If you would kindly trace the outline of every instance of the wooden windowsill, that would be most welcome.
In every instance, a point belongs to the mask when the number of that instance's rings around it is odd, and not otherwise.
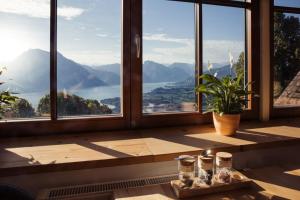
[[[227,137],[214,134],[214,129],[212,125],[203,125],[140,130],[124,131],[102,132],[71,135],[31,137],[21,138],[6,138],[0,139],[0,176],[8,176],[32,173],[36,173],[94,168],[111,167],[121,165],[137,164],[164,161],[169,161],[182,154],[198,155],[203,149],[210,149],[217,151],[242,152],[255,149],[275,147],[296,144],[300,144],[300,118],[290,119],[274,120],[268,123],[254,122],[243,122],[239,131],[234,137]]]

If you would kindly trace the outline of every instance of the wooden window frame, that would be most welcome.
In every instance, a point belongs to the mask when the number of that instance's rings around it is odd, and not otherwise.
[[[259,40],[259,5],[257,0],[252,0],[251,4],[248,0],[245,2],[222,0],[171,0],[174,1],[195,3],[195,18],[196,40],[196,77],[198,77],[202,71],[202,54],[203,50],[202,39],[202,5],[204,4],[224,6],[231,7],[244,8],[246,13],[245,14],[246,54],[248,73],[248,80],[256,81],[252,88],[252,90],[257,94],[259,94],[259,69],[260,64],[259,59],[259,51],[260,47]],[[131,86],[132,96],[132,121],[132,127],[136,127],[140,128],[147,127],[155,127],[177,125],[186,125],[207,123],[212,121],[211,114],[203,114],[200,108],[197,112],[159,113],[143,114],[142,109],[142,99],[143,101],[142,92],[142,68],[143,56],[137,58],[135,45],[133,40],[132,45],[133,48],[131,56],[132,72],[133,77]],[[137,35],[142,36],[143,17],[142,10],[142,0],[133,0],[133,12],[136,17],[132,18],[132,39]],[[259,115],[259,100],[250,98],[251,100],[249,104],[251,107],[242,114],[242,119],[257,119]],[[198,105],[201,109],[201,95],[198,95]],[[141,43],[141,49],[143,48]]]
[[[0,136],[14,136],[37,135],[42,135],[68,133],[85,132],[103,130],[112,130],[129,128],[130,124],[130,38],[131,0],[122,0],[121,13],[122,18],[121,21],[122,26],[121,41],[121,58],[121,72],[123,72],[121,78],[122,87],[121,108],[122,111],[120,115],[87,116],[69,117],[58,118],[57,111],[57,35],[57,0],[51,0],[50,3],[50,96],[51,102],[50,109],[51,107],[50,119],[41,119],[11,120],[0,122]]]
[[[271,64],[270,71],[270,82],[271,80],[270,89],[270,116],[271,118],[292,117],[299,117],[300,115],[300,106],[288,107],[283,107],[285,106],[279,107],[275,107],[274,104],[273,92],[274,90],[274,42],[274,16],[275,12],[289,13],[294,14],[300,14],[300,7],[277,6],[274,4],[274,0],[271,0],[270,7],[270,56],[270,66]]]
[[[136,57],[137,50],[134,38],[137,34],[142,36],[142,0],[122,0],[122,62],[122,68],[123,72],[122,79],[122,93],[123,93],[121,105],[122,114],[120,116],[110,115],[85,117],[67,118],[58,118],[57,114],[57,19],[56,15],[57,9],[57,0],[51,0],[50,13],[50,87],[51,109],[51,115],[50,119],[28,120],[19,121],[15,120],[4,122],[0,122],[0,136],[17,136],[70,133],[106,130],[128,129],[139,128],[165,126],[184,125],[201,124],[211,122],[211,115],[207,114],[202,114],[200,110],[190,113],[164,113],[144,115],[142,113],[142,56]],[[172,1],[191,2],[196,4],[195,8],[196,18],[195,23],[196,33],[196,64],[198,73],[202,71],[202,31],[202,5],[205,4],[234,7],[242,8],[246,9],[245,23],[246,43],[246,55],[249,79],[255,82],[252,89],[255,93],[259,94],[259,75],[260,64],[259,57],[260,53],[259,16],[259,0],[255,0],[242,2],[238,1],[218,0],[174,0]],[[242,115],[242,119],[258,119],[259,115],[259,102],[257,98],[250,101],[251,109],[245,111]],[[201,95],[198,95],[198,104],[201,105]]]

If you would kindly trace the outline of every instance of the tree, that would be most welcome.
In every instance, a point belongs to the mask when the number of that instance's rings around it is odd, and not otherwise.
[[[1,119],[3,114],[9,109],[11,104],[12,104],[17,100],[15,99],[19,99],[15,96],[11,95],[11,94],[8,90],[6,91],[0,91],[0,119]],[[0,75],[2,75],[3,71],[7,69],[5,67],[1,67],[3,68],[0,68]],[[4,84],[4,82],[0,82],[0,86]]]
[[[99,103],[99,101],[90,99],[85,99],[76,95],[65,94],[61,92],[57,94],[57,105],[58,115],[63,116],[77,115],[110,114],[112,113],[112,110],[106,105]],[[38,105],[38,111],[41,115],[50,113],[50,96],[49,94],[41,98],[41,99]]]
[[[37,111],[39,114],[40,115],[49,115],[50,111],[50,104],[51,106],[50,99],[50,95],[48,94],[46,95],[39,100],[39,102],[38,106]]]
[[[11,113],[11,117],[16,118],[27,118],[34,117],[35,115],[35,111],[31,104],[25,99],[21,98],[18,98],[15,102],[11,104],[11,108],[10,113]]]
[[[233,68],[235,71],[237,77],[241,76],[243,81],[245,77],[245,53],[243,52],[241,52],[237,61],[233,66]]]
[[[276,12],[274,16],[274,79],[276,88],[275,88],[275,96],[279,96],[283,90],[295,76],[300,70],[300,25],[299,18],[292,16],[286,16],[285,14]]]

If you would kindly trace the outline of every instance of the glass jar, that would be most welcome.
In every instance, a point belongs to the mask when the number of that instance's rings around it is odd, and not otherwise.
[[[179,180],[183,183],[188,186],[191,186],[193,183],[195,175],[195,158],[191,156],[185,155],[181,155],[183,156],[179,156],[178,161],[178,162]]]
[[[212,183],[213,174],[214,164],[214,158],[212,155],[208,155],[206,156],[198,156],[198,180],[200,184],[202,184],[211,185]]]
[[[225,152],[218,152],[216,155],[216,178],[219,183],[231,183],[232,167],[232,154]]]

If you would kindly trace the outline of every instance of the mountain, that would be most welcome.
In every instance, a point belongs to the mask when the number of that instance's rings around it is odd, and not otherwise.
[[[6,65],[8,71],[1,76],[1,79],[7,83],[3,87],[8,88],[12,91],[17,92],[34,92],[49,91],[50,85],[50,56],[49,52],[38,49],[32,49],[23,53],[10,63]],[[69,90],[87,88],[109,85],[120,85],[120,64],[117,63],[113,64],[98,66],[92,66],[82,65],[64,56],[58,52],[57,57],[58,66],[57,70],[58,90],[66,89]],[[145,61],[143,65],[143,77],[144,83],[174,82],[178,85],[192,86],[194,83],[194,64],[180,63],[174,63],[168,66],[151,61]],[[220,68],[214,67],[211,73],[218,72],[218,78],[230,73],[230,68],[228,65]]]
[[[111,85],[119,85],[120,83],[120,78],[119,73],[120,75],[120,70],[118,70],[118,73],[117,73],[110,71],[105,71],[105,69],[97,68],[93,68],[89,66],[82,66],[86,69],[92,74],[96,76],[98,78],[106,83],[106,84]]]
[[[234,76],[235,74],[234,69],[232,69],[231,70],[230,65],[225,65],[225,66],[217,68],[212,69],[210,73],[213,74],[214,75],[216,74],[218,78],[221,78],[227,75],[230,75],[231,72]],[[175,83],[173,84],[177,87],[183,87],[194,88],[195,86],[195,76],[193,75],[182,81],[178,81]],[[209,73],[207,70],[203,73],[205,74]]]
[[[217,68],[212,69],[211,72],[213,74],[217,73],[217,77],[219,78],[223,77],[227,75],[230,75],[232,73],[234,76],[235,74],[234,69],[232,69],[231,70],[230,65],[225,65],[225,66]],[[207,71],[204,73],[208,73],[208,71]]]
[[[50,79],[49,80],[50,72],[50,56],[49,52],[44,51],[39,49],[32,49],[25,52],[19,56],[13,61],[7,65],[7,72],[2,76],[6,82],[5,87],[9,87],[12,91],[19,92],[30,92],[45,91],[49,91]],[[58,53],[57,57],[58,67],[57,72],[58,70],[58,89],[73,89],[93,87],[107,85],[106,83],[98,78],[87,70],[81,65],[63,56],[62,54]]]
[[[168,67],[164,65],[151,61],[145,61],[143,65],[143,78],[144,82],[148,83],[163,82],[173,82],[182,81],[189,77],[190,75],[184,70],[180,68],[176,67]]]
[[[112,64],[97,66],[90,66],[94,69],[98,71],[102,71],[103,73],[103,71],[115,73],[115,74],[120,75],[121,67],[120,69],[120,64],[116,63]]]
[[[143,65],[143,79],[145,83],[169,82],[175,82],[179,80],[185,80],[185,79],[193,74],[193,65],[184,63],[175,63],[169,66],[167,66],[151,61],[145,61]],[[115,76],[112,76],[112,74],[108,74],[108,76],[111,76],[107,82],[103,77],[104,74],[110,72],[115,74],[113,75],[120,75],[120,64],[112,64],[108,65],[90,67],[95,71],[93,71],[97,76],[98,77],[102,80],[108,83],[109,83],[115,82],[121,80]],[[98,71],[99,75],[97,75]]]
[[[57,71],[58,89],[74,89],[87,88],[101,86],[107,85],[103,80],[99,79],[96,75],[91,73],[87,70],[81,65],[63,56],[62,54],[58,53],[57,58],[58,61],[57,66]]]
[[[229,64],[229,62],[222,62],[220,63],[210,63],[212,64],[214,69],[221,68]],[[208,67],[207,69],[208,63],[203,63],[203,69],[204,73],[206,71],[208,71]]]
[[[12,91],[19,92],[30,92],[41,91],[46,90],[44,91],[49,91],[49,83],[50,79],[49,76],[50,72],[49,53],[45,51],[35,49],[31,50],[25,52],[19,56],[14,60],[6,65],[7,71],[2,75],[5,80],[5,87],[9,87]]]
[[[194,64],[182,63],[174,63],[170,65],[167,67],[174,69],[181,69],[183,70],[190,75],[193,75],[195,72],[195,66]]]

